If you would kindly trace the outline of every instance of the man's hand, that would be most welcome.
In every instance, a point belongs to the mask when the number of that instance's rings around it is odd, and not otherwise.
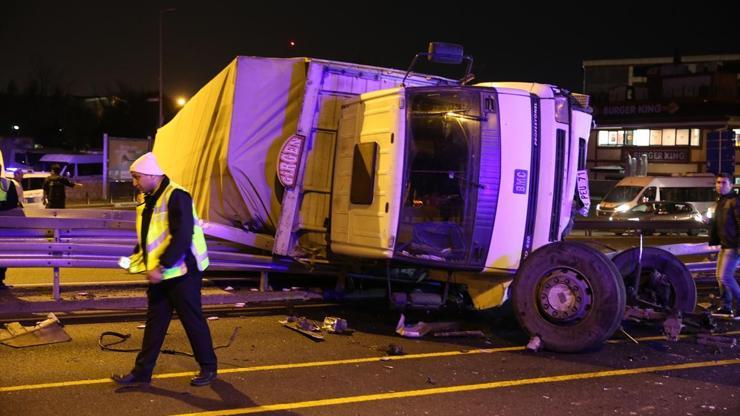
[[[163,279],[162,270],[163,270],[162,266],[158,266],[158,267],[152,270],[147,271],[147,279],[151,284],[155,284],[160,283]]]

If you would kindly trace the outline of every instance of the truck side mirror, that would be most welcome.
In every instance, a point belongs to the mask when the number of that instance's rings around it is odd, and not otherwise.
[[[400,85],[405,87],[405,81],[411,71],[417,62],[418,58],[426,56],[428,61],[435,63],[446,64],[461,64],[464,60],[468,62],[464,76],[459,81],[462,86],[473,79],[471,72],[473,61],[473,57],[464,55],[463,45],[443,42],[430,42],[428,46],[428,52],[425,53],[421,52],[416,54],[411,63]]]

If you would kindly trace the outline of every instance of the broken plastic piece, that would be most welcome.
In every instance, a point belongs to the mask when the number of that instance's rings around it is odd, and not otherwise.
[[[540,350],[542,347],[542,342],[540,337],[538,336],[532,336],[530,340],[526,346],[526,349],[529,350],[536,352]]]
[[[64,331],[62,326],[58,319],[53,313],[49,313],[46,320],[38,323],[32,327],[24,327],[18,322],[14,322],[5,324],[5,330],[0,330],[0,343],[17,348],[70,341],[71,337]]]
[[[348,329],[348,324],[346,320],[342,318],[334,317],[325,317],[322,325],[322,329],[327,331],[331,333],[345,333]]]
[[[411,337],[415,338],[422,337],[430,333],[454,331],[458,329],[459,324],[455,322],[450,322],[428,323],[420,321],[414,325],[405,325],[405,315],[401,313],[401,315],[396,328],[396,332],[400,335],[406,337]]]

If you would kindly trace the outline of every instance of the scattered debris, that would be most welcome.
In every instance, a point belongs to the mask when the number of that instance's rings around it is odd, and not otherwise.
[[[244,302],[238,302],[237,304],[236,302],[234,306],[238,308],[242,308],[245,307],[246,303]]]
[[[137,329],[144,329],[146,328],[146,324],[141,324],[137,326]]]
[[[428,375],[426,378],[426,383],[429,384],[435,385],[436,383],[437,382],[430,377]]]
[[[437,332],[432,335],[435,337],[472,337],[485,338],[486,336],[484,332],[480,330],[469,330],[467,331],[457,331],[441,332]]]
[[[388,355],[393,356],[405,355],[405,353],[402,346],[395,344],[391,343],[393,344],[389,344],[387,349],[386,352]]]
[[[668,341],[678,341],[681,331],[684,326],[682,322],[682,317],[679,311],[678,313],[667,316],[663,323],[663,331]]]
[[[220,318],[217,316],[210,316],[206,319],[210,321],[218,320]]]
[[[526,346],[526,349],[532,351],[536,352],[540,350],[542,347],[542,342],[540,337],[535,335],[530,340]]]
[[[323,341],[324,337],[321,333],[321,327],[318,322],[302,317],[289,316],[286,320],[278,321],[284,326],[307,336],[312,339],[318,341]]]
[[[348,323],[345,319],[336,317],[325,317],[322,325],[321,329],[325,330],[330,333],[342,334],[350,331],[348,327]]]
[[[223,289],[225,291],[233,291],[235,290],[232,286],[228,286]]]
[[[18,322],[7,323],[4,330],[0,329],[0,343],[13,347],[18,348],[56,343],[70,341],[71,337],[65,332],[62,325],[58,319],[53,313],[49,313],[46,320],[39,322],[34,327],[24,327]]]
[[[402,336],[415,338],[422,337],[430,333],[455,331],[459,328],[459,324],[455,322],[448,322],[428,323],[420,321],[414,325],[405,325],[405,315],[401,313],[401,315],[396,328],[397,333]]]
[[[619,328],[619,329],[621,332],[633,342],[636,344],[639,344],[639,342],[627,332],[626,331],[621,325]]]
[[[696,342],[703,345],[707,345],[714,346],[722,348],[735,348],[737,345],[737,339],[732,337],[726,336],[713,335],[708,333],[701,333],[697,335]]]

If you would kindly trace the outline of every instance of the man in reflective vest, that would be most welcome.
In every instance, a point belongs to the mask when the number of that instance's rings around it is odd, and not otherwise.
[[[11,211],[16,208],[21,208],[20,198],[22,197],[22,190],[20,190],[20,186],[15,180],[5,177],[4,164],[1,151],[0,153],[0,211]],[[4,282],[6,275],[7,267],[0,267],[0,290],[8,289],[9,287]],[[22,215],[22,213],[9,214],[12,215]],[[1,215],[9,215],[8,212],[5,212]]]
[[[147,318],[141,352],[137,356],[134,368],[129,374],[112,376],[113,380],[120,385],[136,385],[149,383],[174,310],[180,319],[190,341],[194,356],[200,367],[200,374],[190,380],[192,386],[206,386],[216,379],[217,361],[209,328],[202,311],[201,300],[202,272],[209,264],[204,236],[191,197],[187,191],[169,179],[161,169],[153,153],[149,152],[134,161],[130,168],[134,186],[143,194],[143,202],[137,206],[137,219],[136,223],[138,243],[133,255],[121,262],[131,273],[145,273],[149,282],[147,293],[148,303]]]

